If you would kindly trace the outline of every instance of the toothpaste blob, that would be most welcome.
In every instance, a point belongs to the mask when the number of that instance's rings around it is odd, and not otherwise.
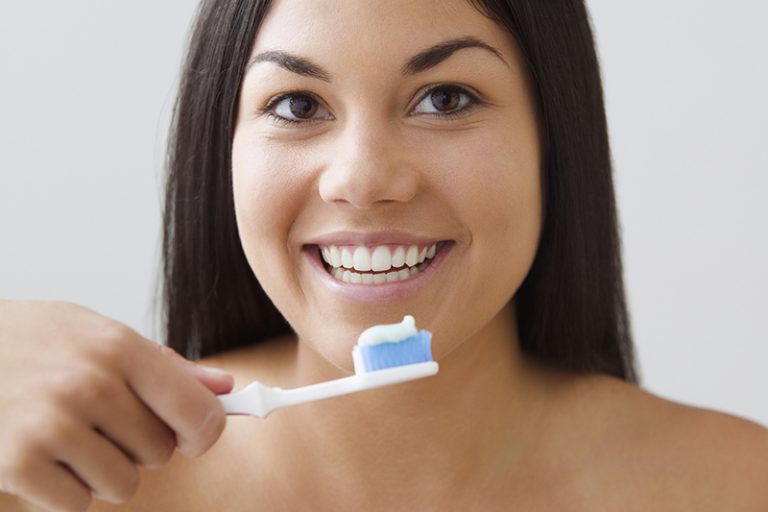
[[[400,323],[376,325],[365,330],[359,337],[357,342],[359,346],[376,345],[385,342],[398,342],[417,334],[414,317],[410,315],[406,315]]]
[[[395,367],[432,361],[431,348],[431,333],[425,330],[417,331],[415,324],[415,320],[412,316],[406,315],[401,323],[377,325],[367,329],[359,336],[358,343],[353,350],[353,359],[356,374],[360,374]]]

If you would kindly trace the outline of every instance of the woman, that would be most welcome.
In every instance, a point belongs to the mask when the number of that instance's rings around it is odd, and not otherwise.
[[[351,1],[280,0],[270,3],[209,1],[201,5],[177,105],[167,196],[165,255],[168,344],[180,353],[231,375],[208,371],[162,349],[116,323],[72,305],[3,302],[0,312],[7,327],[0,334],[6,380],[1,405],[10,413],[0,432],[0,488],[51,510],[84,510],[92,495],[99,499],[90,509],[154,510],[765,510],[768,506],[768,436],[762,427],[734,417],[669,402],[638,389],[625,305],[601,86],[586,12],[579,2]],[[359,333],[369,325],[395,321],[412,313],[420,326],[433,331],[433,352],[442,369],[433,378],[283,410],[263,420],[224,416],[215,396],[256,379],[285,389],[350,374],[350,352]],[[398,269],[396,253],[414,247],[423,261],[385,283],[364,265],[343,270],[332,252],[366,255],[379,250]]]

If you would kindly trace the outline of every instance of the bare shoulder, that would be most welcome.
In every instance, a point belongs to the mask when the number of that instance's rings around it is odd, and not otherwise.
[[[718,510],[747,511],[768,511],[768,429],[750,420],[718,411],[676,404],[680,411],[676,429],[669,434],[671,442],[677,443],[681,457],[697,480],[693,481],[710,491],[701,494],[714,503],[722,503]]]
[[[113,504],[95,499],[87,512],[154,512],[160,510],[215,510],[216,503],[206,502],[205,497],[200,495],[199,489],[201,482],[200,461],[205,459],[205,455],[199,459],[187,459],[176,452],[170,462],[161,468],[148,470],[140,469],[140,485],[135,495],[126,504]]]
[[[282,369],[292,363],[296,358],[297,341],[294,335],[287,335],[263,341],[247,346],[218,354],[203,359],[198,363],[222,369],[232,374],[236,381],[236,388],[240,384],[246,384],[256,378],[275,384],[282,383],[284,376],[280,374]]]
[[[592,406],[591,423],[594,433],[588,454],[597,469],[588,485],[610,482],[617,493],[617,500],[631,495],[640,506],[637,510],[757,511],[768,511],[768,429],[752,421],[722,412],[687,405],[663,398],[629,383],[613,378],[601,377],[584,381],[581,396],[588,396]]]
[[[162,507],[163,503],[169,506],[167,494],[162,491],[166,484],[171,484],[171,488],[175,487],[174,482],[168,482],[158,475],[147,475],[143,474],[140,488],[136,496],[124,505],[117,505],[94,499],[88,508],[88,512],[112,512],[116,511],[145,512],[160,510],[177,510],[177,508]],[[0,512],[45,512],[46,509],[36,506],[16,496],[0,492]],[[174,500],[173,507],[179,502]],[[193,510],[186,508],[182,510]],[[173,469],[170,473],[174,473]]]

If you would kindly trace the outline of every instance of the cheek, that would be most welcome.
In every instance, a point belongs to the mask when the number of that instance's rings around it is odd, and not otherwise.
[[[474,282],[483,284],[480,294],[494,293],[500,301],[506,301],[514,294],[530,268],[538,246],[542,217],[539,147],[533,131],[509,130],[485,131],[465,140],[462,144],[446,148],[442,160],[441,172],[446,179],[435,180],[435,186],[443,187],[443,196],[452,198],[456,217],[462,220],[471,236],[468,254]]]
[[[234,140],[232,155],[233,190],[237,225],[243,249],[252,269],[265,289],[270,288],[269,273],[265,269],[285,260],[284,254],[291,224],[304,200],[300,177],[296,169],[300,169],[301,165],[292,154],[277,145],[248,142],[255,139],[237,133]]]
[[[519,237],[532,230],[538,232],[541,217],[540,165],[537,140],[526,132],[483,131],[475,136],[466,138],[461,144],[447,145],[443,148],[441,160],[436,173],[442,178],[434,181],[436,187],[441,187],[445,196],[453,198],[456,206],[462,210],[457,214],[469,223],[473,232],[507,235],[514,231]]]

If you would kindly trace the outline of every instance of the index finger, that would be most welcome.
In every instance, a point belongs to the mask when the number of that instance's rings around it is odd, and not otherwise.
[[[213,393],[189,374],[176,362],[162,353],[162,346],[142,338],[136,350],[131,351],[130,357],[123,358],[124,374],[129,386],[154,413],[176,433],[178,450],[188,456],[196,456],[202,454],[217,440],[225,425],[225,413],[219,401]]]

